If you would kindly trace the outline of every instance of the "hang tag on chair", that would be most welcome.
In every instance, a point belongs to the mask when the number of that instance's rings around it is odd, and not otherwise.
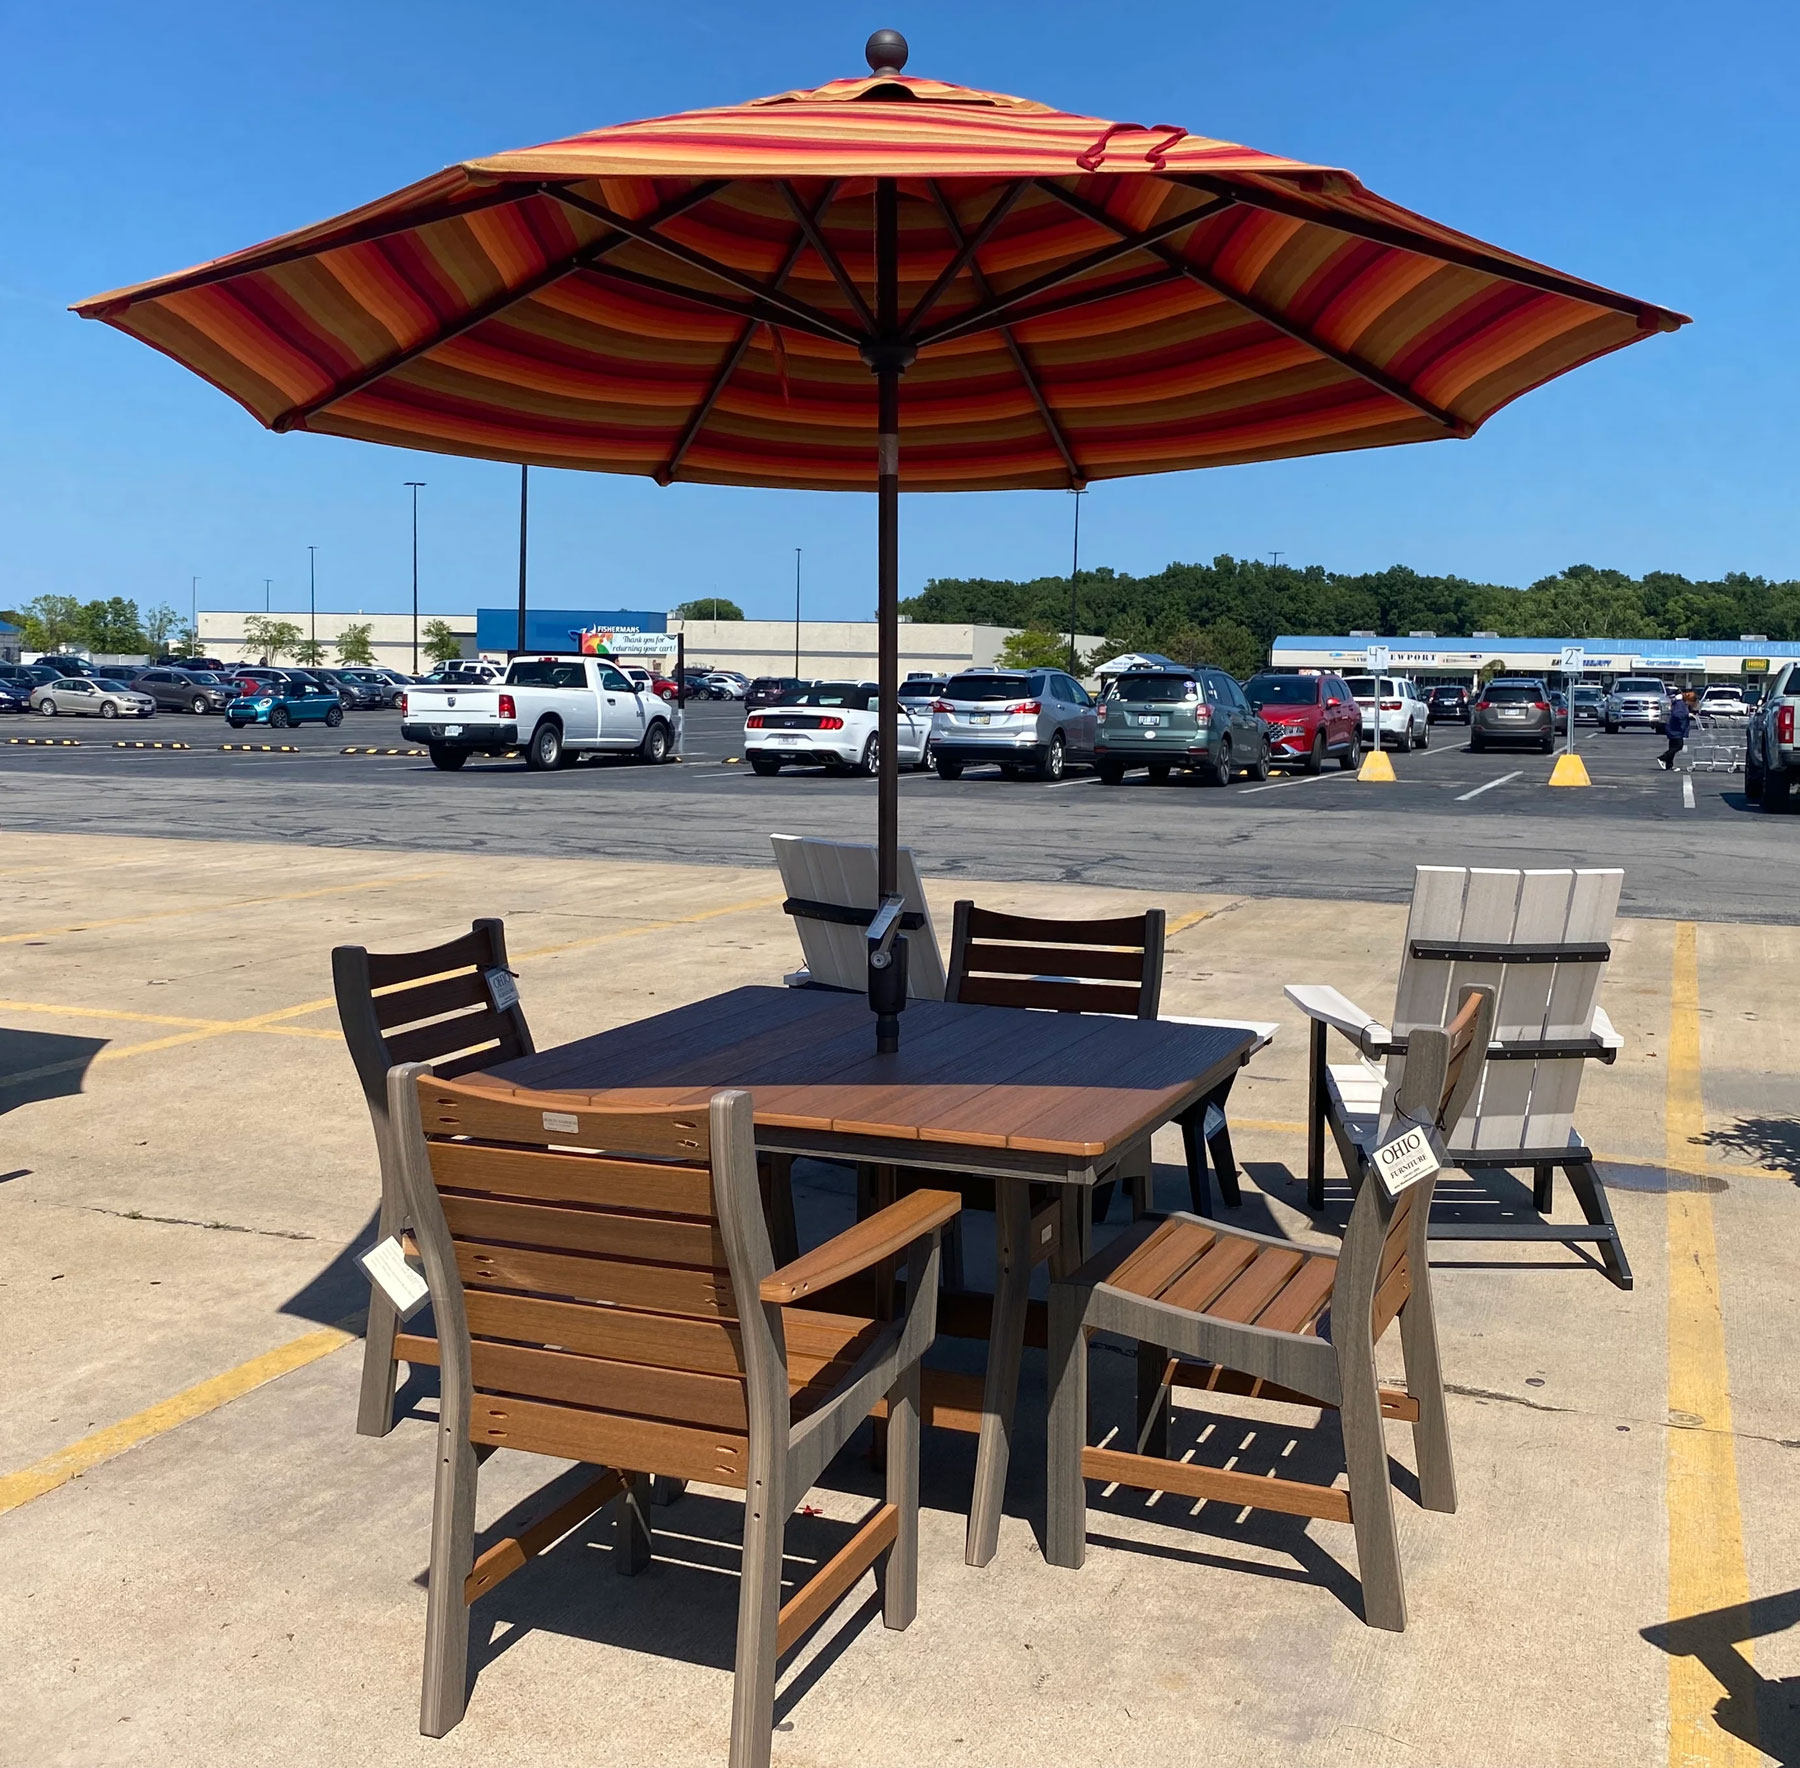
[[[1371,1162],[1374,1173],[1390,1197],[1397,1197],[1400,1193],[1441,1170],[1443,1164],[1435,1145],[1436,1139],[1427,1126],[1408,1124],[1375,1149]]]
[[[496,1011],[505,1012],[517,1004],[519,995],[513,974],[506,969],[493,968],[484,971],[484,978],[493,1007]]]
[[[391,1235],[357,1257],[356,1262],[370,1280],[381,1289],[403,1322],[418,1312],[429,1298],[429,1287],[423,1276],[408,1263],[399,1241]]]

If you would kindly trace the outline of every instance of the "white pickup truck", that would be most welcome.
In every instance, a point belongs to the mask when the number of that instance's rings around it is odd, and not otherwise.
[[[598,657],[551,656],[515,659],[499,683],[454,682],[409,686],[401,702],[403,738],[427,744],[434,767],[448,771],[461,768],[471,754],[500,755],[522,750],[532,770],[553,770],[578,754],[631,752],[648,762],[665,762],[677,747],[679,712],[652,692],[638,689],[612,662]]]

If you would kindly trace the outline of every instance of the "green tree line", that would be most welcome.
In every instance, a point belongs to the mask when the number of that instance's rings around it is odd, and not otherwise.
[[[20,628],[25,648],[53,653],[75,645],[99,655],[129,655],[160,650],[176,639],[188,637],[188,623],[165,603],[142,613],[137,603],[121,596],[84,602],[71,595],[43,595],[15,610],[0,609],[0,618]]]
[[[1106,635],[1106,644],[1084,661],[1089,665],[1128,650],[1155,649],[1185,662],[1209,662],[1243,676],[1261,666],[1277,634],[1339,634],[1365,630],[1399,638],[1423,629],[1444,637],[1468,637],[1479,631],[1510,637],[1734,639],[1752,631],[1776,640],[1800,640],[1800,582],[1736,573],[1708,582],[1660,571],[1637,577],[1612,569],[1577,564],[1522,588],[1417,572],[1401,565],[1371,573],[1339,573],[1317,565],[1297,567],[1220,555],[1209,564],[1172,563],[1154,575],[1138,577],[1106,567],[1080,571],[1076,586],[1076,630]],[[1027,581],[937,578],[900,606],[915,621],[975,622],[1024,628],[1028,639],[1048,639],[1045,661],[1056,655],[1054,634],[1068,632],[1070,579],[1064,574]]]

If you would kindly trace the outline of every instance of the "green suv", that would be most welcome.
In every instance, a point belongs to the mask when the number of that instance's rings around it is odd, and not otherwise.
[[[1270,754],[1266,728],[1236,681],[1223,671],[1209,668],[1173,669],[1144,667],[1121,673],[1103,702],[1095,753],[1097,773],[1103,782],[1116,786],[1131,768],[1146,767],[1153,782],[1165,783],[1176,768],[1198,772],[1205,783],[1224,786],[1240,771],[1262,781],[1269,776]]]

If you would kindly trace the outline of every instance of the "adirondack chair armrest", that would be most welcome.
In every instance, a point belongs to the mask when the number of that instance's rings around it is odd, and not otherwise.
[[[904,1252],[913,1242],[944,1227],[961,1209],[959,1195],[930,1189],[913,1192],[768,1275],[760,1284],[760,1300],[773,1305],[789,1305]]]
[[[1394,1047],[1390,1029],[1333,988],[1321,985],[1287,985],[1284,990],[1286,997],[1311,1019],[1335,1029],[1355,1044],[1363,1055],[1372,1059],[1382,1056]]]
[[[1593,1012],[1592,1031],[1601,1049],[1600,1059],[1608,1065],[1612,1064],[1624,1046],[1624,1039],[1616,1030],[1604,1009],[1596,1005]]]

